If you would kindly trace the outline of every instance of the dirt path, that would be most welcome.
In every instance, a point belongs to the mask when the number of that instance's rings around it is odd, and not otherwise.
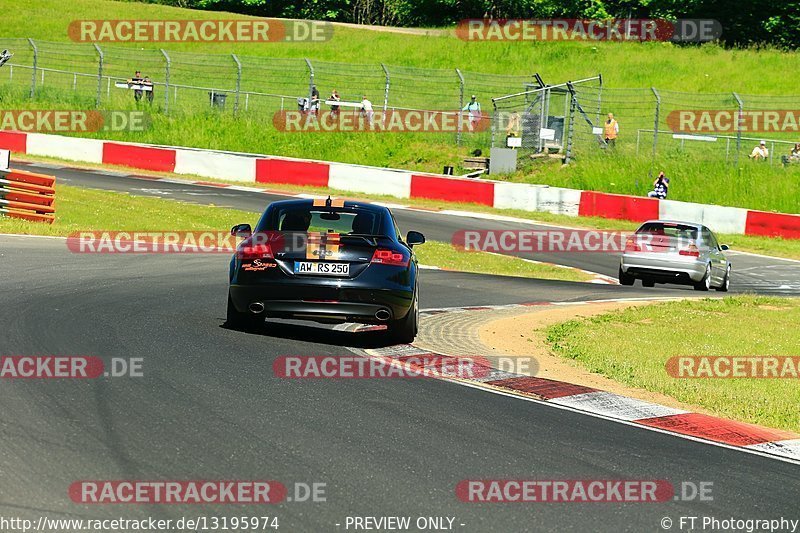
[[[544,328],[551,325],[577,318],[587,317],[639,305],[647,305],[648,302],[610,302],[573,306],[549,306],[526,314],[504,317],[489,321],[479,326],[478,333],[480,341],[487,349],[484,353],[494,356],[527,357],[535,357],[539,364],[537,377],[545,378],[587,386],[647,401],[696,412],[708,412],[696,406],[685,404],[665,395],[628,386],[587,370],[577,362],[558,356],[551,351],[545,337]]]

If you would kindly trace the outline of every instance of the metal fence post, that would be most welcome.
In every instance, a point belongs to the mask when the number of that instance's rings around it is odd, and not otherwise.
[[[657,142],[659,131],[659,127],[660,109],[661,99],[659,94],[655,87],[650,87],[656,99],[655,109],[654,124],[654,136],[653,141],[651,161],[650,176],[652,179],[653,170],[653,166],[655,161],[657,148]]]
[[[732,93],[738,104],[738,110],[736,128],[737,126],[737,130],[735,164],[738,169],[739,161],[739,154],[741,146],[741,122],[743,118],[743,101],[736,92]]]
[[[576,105],[577,102],[575,94],[570,85],[570,93],[571,97],[570,101],[569,124],[567,139],[567,145],[565,155],[564,164],[568,164],[571,162],[573,145],[574,125],[574,121]]]
[[[171,60],[168,54],[164,49],[160,49],[161,52],[166,61],[165,66],[165,104],[164,113],[168,115],[169,107],[169,99],[170,77]]]
[[[102,83],[104,60],[104,54],[100,47],[94,42],[94,47],[98,54],[98,75],[97,86],[96,103],[96,107],[99,108],[101,103]]]
[[[311,97],[315,83],[315,78],[314,69],[309,59],[305,58],[306,64],[309,70],[309,91],[308,95],[309,101],[309,107],[310,105]],[[310,107],[309,110],[310,112]]]
[[[602,92],[603,86],[602,75],[600,72],[598,75],[599,84],[598,95],[597,116],[596,120],[599,125],[600,122],[602,99]]]
[[[234,116],[236,116],[238,112],[240,96],[240,91],[242,72],[242,66],[236,54],[231,54],[236,64],[237,68],[236,92],[235,96],[234,111]]]
[[[38,48],[32,38],[28,38],[27,40],[33,51],[33,55],[32,76],[30,94],[30,98],[33,99],[35,98],[36,84],[36,80],[38,61]]]
[[[499,120],[499,115],[496,100],[492,97],[493,111],[493,115],[491,123],[491,147],[494,148],[495,146],[495,141],[497,125],[497,121]]]
[[[459,103],[458,112],[457,135],[457,145],[461,146],[462,135],[462,131],[464,99],[464,87],[465,83],[464,78],[460,70],[456,68],[455,71],[457,73],[459,80]]]
[[[388,106],[389,93],[390,87],[390,76],[389,71],[385,64],[381,63],[381,66],[384,72],[385,76],[385,85],[384,104],[384,108],[383,106],[384,114],[387,110]]]

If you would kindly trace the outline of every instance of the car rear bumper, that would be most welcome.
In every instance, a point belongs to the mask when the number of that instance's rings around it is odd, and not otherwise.
[[[640,278],[646,277],[661,281],[667,281],[675,283],[692,283],[701,281],[705,275],[707,263],[695,258],[678,258],[664,254],[623,254],[620,267],[624,273]]]
[[[241,285],[232,284],[230,288],[231,298],[236,309],[240,312],[250,312],[251,304],[262,304],[263,308],[262,316],[269,318],[289,318],[327,322],[354,322],[372,324],[379,324],[405,317],[412,305],[414,290],[341,289],[335,294],[328,290],[321,290],[317,287],[295,288],[294,294],[286,294],[286,286],[277,284]]]

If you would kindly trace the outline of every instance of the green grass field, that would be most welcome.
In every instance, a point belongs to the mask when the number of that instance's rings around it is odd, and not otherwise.
[[[547,337],[556,353],[575,360],[590,371],[600,373],[624,384],[669,395],[677,400],[702,407],[718,415],[743,421],[800,432],[800,382],[796,379],[684,379],[670,377],[665,370],[666,361],[673,356],[799,356],[800,334],[796,326],[800,321],[800,301],[788,298],[738,296],[725,298],[671,302],[633,308],[589,318],[570,321],[547,328]]]
[[[66,236],[79,231],[203,231],[226,232],[236,223],[249,223],[254,226],[260,214],[241,210],[204,206],[166,199],[141,197],[120,193],[57,185],[57,217],[53,225],[0,216],[0,233],[11,233],[54,236]],[[449,244],[433,241],[415,248],[420,264],[460,271],[570,281],[588,281],[592,276],[573,269],[529,262],[517,258],[481,252],[466,252],[455,248]]]
[[[147,43],[102,45],[106,54],[103,74],[128,78],[137,67],[163,82],[162,46],[172,54],[171,83],[219,88],[229,91],[227,109],[222,113],[209,110],[207,91],[181,88],[170,103],[170,115],[163,115],[163,95],[156,96],[151,130],[143,132],[102,132],[94,136],[125,140],[264,153],[439,172],[445,164],[459,167],[462,158],[478,147],[488,153],[488,133],[466,134],[461,147],[454,145],[454,134],[281,133],[272,126],[272,113],[280,107],[280,99],[263,96],[240,102],[240,115],[235,119],[231,112],[236,73],[232,58],[212,55],[236,53],[243,63],[242,90],[288,95],[282,105],[291,110],[295,105],[293,97],[305,95],[309,81],[303,57],[315,63],[315,80],[324,96],[336,87],[345,99],[358,99],[366,93],[379,108],[386,88],[381,62],[393,72],[390,105],[453,109],[458,103],[457,67],[464,73],[466,94],[478,93],[486,111],[491,109],[490,98],[523,89],[522,81],[538,71],[547,82],[553,83],[604,74],[603,112],[615,111],[623,129],[615,155],[601,151],[587,134],[576,135],[575,163],[564,169],[557,164],[535,164],[525,161],[520,172],[502,179],[622,193],[645,194],[650,187],[650,173],[663,169],[673,178],[670,199],[800,213],[800,164],[790,168],[752,163],[742,156],[738,166],[725,162],[724,143],[691,143],[683,148],[669,138],[660,142],[657,162],[651,164],[648,138],[636,154],[636,129],[652,126],[652,103],[637,104],[614,88],[637,87],[647,93],[650,87],[685,93],[729,93],[725,98],[697,98],[676,93],[664,97],[673,109],[692,105],[714,108],[736,91],[753,105],[796,109],[798,102],[782,99],[768,101],[747,95],[792,95],[800,84],[800,72],[787,66],[797,61],[797,53],[768,50],[725,50],[713,44],[697,47],[677,47],[668,43],[550,42],[464,42],[453,36],[419,36],[336,26],[331,41],[314,43]],[[22,8],[9,0],[0,0],[6,16],[0,46],[15,48],[15,62],[28,63],[32,56],[26,44],[8,40],[25,36],[60,44],[40,43],[40,67],[96,73],[96,55],[90,45],[70,42],[66,32],[70,21],[84,19],[138,19],[231,18],[239,15],[187,10],[152,4],[98,0],[77,0],[67,3],[50,0],[31,0]],[[0,73],[0,97],[4,108],[85,108],[94,106],[97,80],[47,72],[37,84],[37,102],[27,100],[31,71],[5,68]],[[102,86],[102,107],[117,109],[134,108],[129,92]]]

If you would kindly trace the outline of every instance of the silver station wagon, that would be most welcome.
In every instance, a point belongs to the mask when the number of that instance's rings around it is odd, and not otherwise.
[[[731,265],[724,252],[729,249],[727,245],[720,245],[712,231],[702,224],[663,220],[654,220],[643,223],[634,234],[627,238],[625,249],[621,258],[619,273],[619,281],[621,285],[633,285],[636,279],[641,279],[643,287],[652,287],[657,283],[669,283],[693,286],[695,290],[706,291],[713,288],[719,291],[727,291],[730,285]]]

